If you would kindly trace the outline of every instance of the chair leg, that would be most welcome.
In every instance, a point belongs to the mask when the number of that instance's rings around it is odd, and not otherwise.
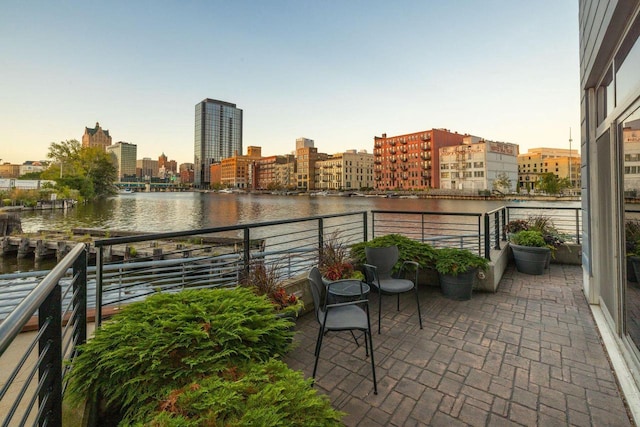
[[[358,348],[359,346],[359,344],[354,332],[352,331],[354,330],[350,330],[351,334],[354,339],[354,340],[356,344]],[[366,343],[366,340],[365,341]]]
[[[324,334],[321,332],[323,332],[323,328],[321,326],[318,340],[316,346],[316,354],[312,376],[315,379],[319,358],[322,342]]]
[[[421,313],[419,300],[418,293],[417,285],[414,287],[416,298],[418,312],[420,329],[423,329],[422,321],[421,317]]]
[[[398,292],[397,297],[397,311],[400,311],[399,302],[400,304],[400,295]]]
[[[374,354],[372,339],[372,332],[370,326],[369,316],[367,316],[368,324],[369,328],[365,333],[365,341],[368,335],[369,345],[370,349],[371,347],[371,352],[370,357],[371,361],[372,371],[374,387],[374,394],[376,395],[378,394],[377,389],[377,382],[375,369]]]
[[[378,332],[380,335],[381,331],[381,307],[382,293],[380,289],[378,289],[378,293],[379,297],[378,296],[379,301],[378,320]]]

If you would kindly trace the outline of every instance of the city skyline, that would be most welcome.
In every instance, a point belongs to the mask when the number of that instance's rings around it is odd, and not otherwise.
[[[291,153],[299,136],[313,139],[321,152],[334,153],[351,149],[373,151],[374,136],[410,133],[437,127],[519,145],[521,153],[537,147],[569,148],[569,128],[574,138],[572,149],[579,149],[578,3],[547,1],[531,3],[504,0],[444,2],[406,1],[394,6],[385,2],[242,2],[140,3],[116,2],[112,4],[72,2],[63,7],[45,2],[21,2],[9,0],[0,17],[0,35],[9,42],[2,47],[3,66],[0,70],[5,85],[0,110],[4,123],[0,128],[1,160],[14,163],[45,159],[50,142],[81,138],[83,128],[99,121],[116,140],[137,144],[140,155],[153,157],[165,151],[179,163],[194,163],[193,105],[206,97],[236,103],[244,112],[243,146],[261,146],[265,155]]]

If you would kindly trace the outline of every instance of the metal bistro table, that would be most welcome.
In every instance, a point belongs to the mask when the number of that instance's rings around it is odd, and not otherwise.
[[[329,298],[329,303],[336,303],[352,301],[367,298],[370,291],[370,287],[368,284],[356,279],[344,279],[335,282],[331,282],[330,286],[328,286]]]

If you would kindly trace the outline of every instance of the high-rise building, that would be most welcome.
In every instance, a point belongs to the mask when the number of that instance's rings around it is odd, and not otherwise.
[[[121,180],[127,180],[127,178],[134,178],[136,175],[136,167],[137,145],[121,141],[107,147],[106,148],[106,152],[111,154],[117,169],[118,178]]]
[[[158,176],[159,169],[157,160],[152,160],[151,158],[145,157],[146,158],[136,160],[136,175],[141,178],[149,180]]]
[[[210,186],[210,165],[216,162],[220,162],[226,158],[232,157],[236,153],[243,153],[242,132],[243,127],[242,123],[243,111],[237,108],[235,104],[207,98],[195,105],[195,130],[194,153],[194,185],[201,188]]]
[[[99,147],[104,150],[112,144],[112,138],[109,134],[109,130],[103,130],[100,126],[97,121],[95,128],[91,128],[85,127],[85,131],[82,138],[82,147]]]

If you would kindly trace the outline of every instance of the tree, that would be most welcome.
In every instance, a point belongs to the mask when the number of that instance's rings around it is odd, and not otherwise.
[[[42,174],[42,178],[55,180],[61,191],[65,188],[77,190],[84,199],[92,199],[106,196],[114,193],[114,184],[117,179],[117,170],[108,153],[97,147],[84,147],[76,140],[68,140],[57,143],[51,143],[47,157],[53,160],[51,166]]]
[[[555,174],[551,173],[545,173],[540,176],[537,186],[537,189],[548,194],[556,195],[562,192],[563,190],[571,187],[571,184],[568,178],[558,178]]]
[[[507,173],[503,172],[496,176],[496,178],[493,182],[493,189],[505,193],[510,193],[512,184],[509,178]]]

